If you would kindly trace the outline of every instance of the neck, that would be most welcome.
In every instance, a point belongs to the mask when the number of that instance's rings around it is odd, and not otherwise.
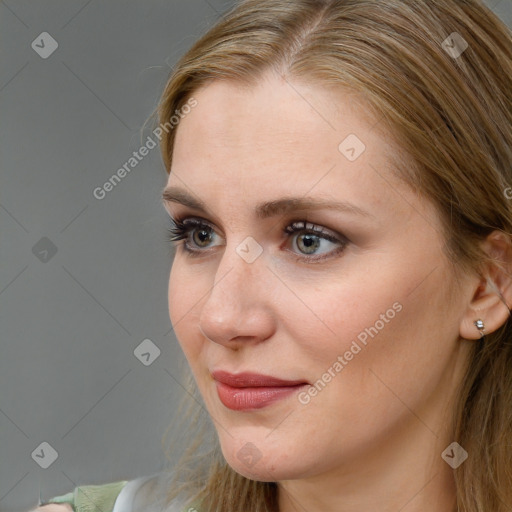
[[[411,417],[407,425],[392,437],[387,437],[385,444],[380,439],[379,446],[365,447],[365,454],[359,454],[343,466],[339,466],[328,472],[311,476],[304,479],[282,481],[278,483],[279,512],[366,512],[370,510],[377,512],[451,512],[455,510],[456,496],[453,469],[441,458],[441,454],[453,440],[447,431],[437,434],[415,417]]]

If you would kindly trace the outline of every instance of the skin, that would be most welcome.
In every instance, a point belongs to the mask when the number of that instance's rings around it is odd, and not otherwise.
[[[280,511],[451,511],[455,502],[455,491],[451,468],[440,455],[451,442],[453,396],[468,359],[468,349],[480,333],[472,323],[487,307],[486,333],[504,321],[508,312],[485,288],[480,277],[472,276],[456,281],[443,250],[444,241],[436,209],[394,176],[388,158],[399,150],[388,136],[379,132],[366,105],[345,91],[300,84],[269,73],[252,88],[233,82],[213,82],[193,94],[199,104],[179,123],[168,185],[183,188],[206,203],[211,215],[174,202],[165,203],[170,215],[204,219],[213,226],[209,239],[189,236],[188,244],[201,252],[197,258],[188,255],[179,241],[169,280],[169,313],[177,336],[216,427],[225,459],[236,471],[252,479],[279,482]],[[232,411],[221,403],[209,371],[222,368],[233,373],[251,371],[286,379],[303,379],[311,384],[317,381],[365,328],[370,327],[397,301],[403,308],[306,406],[294,395],[260,410]],[[287,195],[312,197],[351,202],[371,213],[372,217],[329,210],[294,212],[264,220],[254,217],[255,204]],[[282,234],[282,227],[303,219],[350,239],[342,254],[335,254],[338,245],[322,239],[316,253],[332,256],[315,264],[295,259],[311,257],[298,235]],[[337,148],[351,132],[365,142],[366,150],[352,163]],[[263,253],[251,264],[240,257],[235,248],[249,235],[263,247]],[[236,455],[250,441],[261,458],[255,465],[248,465]]]
[[[472,321],[483,317],[488,334],[506,321],[509,310],[481,276],[455,277],[446,259],[440,221],[434,206],[394,177],[389,158],[400,150],[387,133],[382,133],[364,102],[346,91],[302,84],[269,73],[249,89],[234,82],[214,82],[194,93],[198,103],[180,122],[167,186],[178,186],[205,202],[210,214],[173,202],[164,204],[170,215],[204,219],[213,227],[210,239],[188,236],[188,243],[201,254],[192,258],[178,242],[169,281],[169,317],[216,428],[225,459],[236,471],[251,479],[278,482],[279,511],[338,512],[386,511],[421,512],[452,512],[455,502],[453,471],[440,455],[452,441],[453,402],[473,341],[480,336]],[[305,405],[296,394],[256,411],[231,411],[220,402],[210,371],[220,368],[234,373],[251,371],[286,379],[302,379],[314,385],[364,331],[375,324],[395,304],[402,306],[349,362]],[[262,220],[254,217],[254,205],[283,196],[314,197],[352,203],[369,212],[369,216],[331,210],[297,211]],[[335,253],[339,245],[321,238],[312,256],[298,234],[283,234],[283,227],[302,219],[349,240],[342,253]],[[512,254],[509,242],[495,231],[484,243],[485,249],[510,265]],[[337,148],[351,132],[365,142],[366,150],[352,163]],[[235,251],[247,236],[253,237],[264,251],[250,264]],[[494,269],[488,273],[507,302],[512,305],[512,285],[508,274]],[[237,455],[249,441],[260,458],[250,465]],[[69,510],[65,505],[47,505],[44,512]],[[320,253],[329,257],[315,263],[307,261]]]

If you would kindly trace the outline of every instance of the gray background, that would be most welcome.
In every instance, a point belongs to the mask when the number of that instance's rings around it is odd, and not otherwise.
[[[26,511],[36,505],[40,487],[43,499],[68,492],[78,485],[102,483],[152,474],[167,465],[161,442],[183,390],[179,383],[184,359],[172,332],[167,309],[167,283],[172,257],[166,238],[167,217],[158,197],[166,179],[158,148],[153,149],[102,201],[93,197],[93,190],[103,185],[140,147],[149,133],[140,131],[155,107],[171,68],[181,54],[232,5],[233,1],[209,0],[140,0],[132,2],[88,0],[11,0],[0,2],[0,117],[1,221],[0,314],[1,328],[0,391],[0,511]],[[59,43],[56,51],[44,60],[30,44],[46,31]],[[161,350],[160,356],[146,366],[133,354],[137,346],[148,338]],[[512,0],[488,0],[488,4],[512,27]],[[58,458],[45,470],[37,464],[51,455],[40,443],[47,442],[58,452]]]

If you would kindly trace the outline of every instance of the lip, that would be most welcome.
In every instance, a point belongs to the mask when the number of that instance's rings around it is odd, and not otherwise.
[[[285,387],[294,386],[300,384],[307,384],[306,380],[286,380],[271,376],[249,372],[246,372],[235,374],[220,370],[216,370],[211,373],[213,378],[217,381],[235,388],[256,387]]]
[[[262,408],[287,397],[295,393],[300,389],[309,384],[303,380],[285,380],[270,376],[248,372],[233,374],[220,370],[212,372],[212,376],[215,380],[218,394],[220,400],[227,408],[238,411]]]

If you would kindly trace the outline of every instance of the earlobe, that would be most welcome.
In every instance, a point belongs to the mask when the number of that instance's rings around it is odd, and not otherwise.
[[[480,338],[497,330],[506,322],[510,315],[510,311],[508,307],[494,291],[486,292],[486,296],[473,301],[461,321],[460,330],[460,336],[466,339],[475,340]]]
[[[486,264],[485,273],[480,280],[465,314],[461,321],[460,328],[460,337],[467,339],[478,339],[499,329],[508,319],[511,313],[510,308],[512,304],[512,275],[510,270],[512,266],[512,242],[506,234],[499,231],[493,231],[483,243],[483,248],[493,261]]]

